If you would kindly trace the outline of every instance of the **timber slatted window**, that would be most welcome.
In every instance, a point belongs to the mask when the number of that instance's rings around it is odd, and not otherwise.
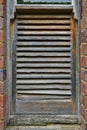
[[[24,110],[24,111],[28,112],[57,112],[61,113],[58,108],[59,108],[63,110],[64,108],[58,106],[60,106],[68,104],[66,108],[65,107],[67,113],[72,113],[72,110],[70,110],[66,109],[71,106],[72,95],[73,65],[72,61],[73,53],[72,54],[73,43],[72,34],[73,36],[72,27],[72,15],[67,13],[67,14],[48,14],[34,15],[36,14],[26,14],[18,13],[17,16],[17,32],[16,53],[16,94],[17,104],[20,104],[20,108],[18,105],[19,112]],[[25,104],[25,109],[22,110],[22,104]],[[46,108],[48,103],[48,107],[51,109]],[[34,111],[34,107],[36,107]],[[29,108],[28,106],[29,103]]]

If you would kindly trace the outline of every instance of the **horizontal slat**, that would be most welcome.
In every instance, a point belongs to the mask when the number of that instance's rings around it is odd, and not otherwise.
[[[55,24],[53,25],[58,24],[70,24],[71,21],[66,19],[67,20],[63,19],[65,20],[19,20],[18,19],[17,24],[21,25],[19,24],[36,24],[34,25],[38,24],[41,25],[39,24],[44,24],[42,25],[47,24]]]
[[[49,51],[53,52],[58,51],[56,52],[60,51],[58,52],[65,51],[63,52],[67,51],[70,51],[72,49],[69,47],[28,47],[30,48],[26,47],[17,47],[17,51],[22,51],[20,52],[27,51],[33,51],[46,52],[51,52]]]
[[[47,57],[52,57],[55,56],[53,57],[61,56],[59,57],[65,56],[63,57],[71,56],[71,53],[70,52],[66,53],[67,52],[59,53],[55,53],[57,52],[51,53],[35,53],[23,52],[19,52],[18,51],[17,56],[24,57],[39,57],[37,56],[41,57],[39,56],[44,57],[42,56]]]
[[[44,91],[40,90],[36,91],[37,90],[28,90],[30,91],[26,90],[17,90],[17,93],[21,94],[19,93],[24,94],[38,94],[36,95],[40,94],[51,95],[71,95],[71,91],[69,90],[64,90],[66,91],[62,90],[42,90]]]
[[[20,35],[71,35],[71,31],[18,31],[17,34]]]
[[[27,71],[30,67],[31,68],[35,67],[35,68],[39,67],[40,70],[40,67],[43,68],[47,69],[45,68],[52,68],[50,67],[55,68],[59,68],[57,67],[62,68],[64,68],[66,70],[65,66],[66,67],[71,67],[71,62],[70,64],[68,63],[38,63],[40,64],[36,63],[27,63],[23,62],[25,63],[19,63],[15,66],[19,67],[28,67]],[[23,69],[24,68],[22,68],[22,69]]]
[[[37,41],[39,42],[35,41],[36,42],[29,41],[25,41],[23,42],[17,41],[17,45],[20,46],[24,46],[22,45],[27,46],[50,46],[48,47],[53,46],[63,46],[61,47],[71,45],[73,44],[71,42],[61,41],[58,42],[54,41],[47,42],[45,41]]]
[[[28,15],[24,14],[24,15],[19,14],[18,16],[17,14],[17,18],[21,18],[25,19],[23,18],[27,19],[25,18],[34,19],[40,19],[42,18],[47,19],[51,19],[49,18],[54,19],[65,19],[69,18],[67,19],[71,18],[71,15]]]
[[[64,79],[71,78],[71,75],[69,74],[17,74],[17,79]]]
[[[18,35],[17,40],[35,40],[33,41],[37,40],[35,41],[40,40],[44,40],[42,41],[47,40],[61,40],[61,41],[65,40],[66,42],[66,40],[70,41],[71,39],[71,37],[69,36],[19,36]]]
[[[52,69],[51,67],[51,69],[47,68],[43,69],[44,68],[39,69],[41,68],[37,69],[35,69],[29,68],[31,69],[27,68],[29,69],[25,68],[26,69],[21,68],[17,68],[16,72],[17,71],[19,73],[23,73],[27,74],[28,72],[28,74],[37,73],[44,73],[42,74],[47,73],[55,73],[56,74],[57,73],[62,74],[60,73],[64,74],[72,72],[71,71],[71,69],[67,68],[68,69],[63,68],[65,69],[61,68],[58,69],[59,68],[55,69],[57,68]],[[61,67],[61,65],[59,66]],[[55,67],[55,64],[54,65]],[[31,64],[31,66],[32,66],[32,65]]]
[[[20,80],[22,79],[17,79],[16,83],[19,84],[53,84],[57,83],[58,84],[67,84],[65,83],[71,84],[71,80],[69,79],[64,79],[66,80],[62,79],[57,80],[59,79],[56,80],[56,79],[51,80],[53,79],[51,79],[47,80],[49,79],[39,80],[34,80],[36,79],[32,80],[33,79],[29,80],[29,79],[24,80],[26,79],[22,80],[24,79]]]
[[[45,90],[54,89],[58,89],[62,90],[60,89],[66,90],[70,90],[71,89],[71,85],[61,85],[55,84],[57,85],[53,84],[55,85],[17,85],[17,89],[22,89],[20,90],[24,89],[23,90],[29,89],[27,90],[34,90],[32,89],[36,90],[41,89],[42,90],[47,89]]]
[[[56,95],[25,95],[17,94],[17,99],[20,100],[26,101],[30,101],[43,100],[52,100],[56,99],[54,100],[63,99],[64,100],[72,98],[71,97],[71,95],[69,95],[63,96],[65,95],[62,96],[58,95],[60,96]]]
[[[51,57],[47,58],[23,58],[19,57],[21,58],[17,58],[17,63],[18,61],[27,62],[25,61],[30,62],[68,62],[66,61],[70,62],[71,60],[70,56],[69,58],[49,58]]]
[[[36,26],[26,26],[28,25],[24,26],[20,25],[20,27],[18,24],[17,29],[32,29],[33,30],[38,29],[42,30],[40,29],[48,29],[49,30],[54,29],[52,30],[56,29],[54,30],[61,29],[71,29],[71,26],[70,25],[66,25],[62,26],[58,25],[57,26],[51,25],[47,26],[49,25],[45,26],[40,26],[42,25]]]

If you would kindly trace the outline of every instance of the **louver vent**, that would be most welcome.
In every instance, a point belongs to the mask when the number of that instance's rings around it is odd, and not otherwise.
[[[68,100],[67,101],[71,102],[72,92],[72,40],[72,24],[71,15],[59,15],[61,14],[53,15],[32,15],[24,14],[24,15],[19,13],[18,15],[17,13],[17,33],[16,54],[16,90],[17,94],[16,94],[18,98],[21,97],[21,98],[26,97],[30,100],[49,100],[60,101],[60,100],[64,101]]]

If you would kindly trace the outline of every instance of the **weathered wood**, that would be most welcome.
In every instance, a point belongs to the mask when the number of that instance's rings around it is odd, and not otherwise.
[[[61,100],[59,99],[64,100],[66,100],[71,98],[71,95],[62,96],[58,95],[34,95],[36,94],[32,95],[34,94],[30,95],[26,95],[18,94],[17,97],[18,100],[30,101],[39,100],[59,100],[57,99]]]
[[[39,19],[35,20],[31,20],[27,19],[29,20],[18,20],[17,23],[18,25],[23,24],[23,25],[27,24],[25,25],[32,24],[30,25],[35,24],[35,25],[38,24],[36,25],[40,24],[38,25],[43,24],[44,25],[45,24],[49,25],[50,24],[54,24],[52,25],[59,24],[70,24],[71,22],[72,21],[65,19],[67,20],[63,19],[65,20],[49,20],[51,19],[47,20],[37,20]]]
[[[69,58],[53,58],[49,57],[43,58],[23,58],[19,57],[18,59],[17,57],[17,62],[20,62],[18,61],[23,62],[68,62],[66,61],[70,62],[71,60],[70,56]]]
[[[49,40],[57,40],[64,41],[62,40],[66,41],[70,41],[71,39],[71,37],[69,36],[64,37],[66,36],[18,36],[17,40],[18,38],[18,42],[20,40],[26,40],[24,41],[29,40],[29,41],[32,40],[30,41],[35,40],[37,41],[38,40],[44,40],[42,41]]]
[[[17,29],[22,29],[20,30],[25,29],[31,29],[33,30],[37,29],[41,29],[39,30],[43,29],[52,30],[50,29],[54,30],[61,29],[59,30],[65,29],[63,30],[70,29],[71,29],[71,26],[67,25],[63,26],[58,25],[56,26],[52,25],[46,26],[40,26],[42,25],[36,26],[29,26],[25,25],[27,26],[20,25],[20,27],[18,24]]]
[[[67,51],[71,51],[71,47],[57,47],[59,48],[55,47],[28,47],[30,48],[26,47],[19,47],[18,46],[17,51],[25,52],[23,51],[30,51],[33,52],[33,51],[37,52],[35,51],[40,52],[62,52],[65,51],[63,52]]]
[[[51,85],[47,84],[49,85],[17,85],[17,89],[22,89],[20,90],[24,89],[22,90],[28,90],[26,89],[31,90],[35,90],[42,89],[42,90],[46,89],[47,90],[52,89],[56,89],[60,90],[58,89],[63,90],[61,89],[66,90],[70,90],[71,89],[71,85],[60,85],[62,84],[58,85],[58,84]],[[52,96],[52,98],[53,98],[53,97]]]
[[[49,114],[49,112],[45,114],[34,114],[36,113],[30,114],[31,113],[27,114],[23,114],[23,111],[22,113],[20,111],[18,112],[18,110],[17,113],[21,113],[20,115],[16,114],[18,115],[16,115],[11,118],[10,119],[10,124],[13,125],[17,125],[21,126],[21,124],[24,125],[32,125],[32,124],[36,125],[40,125],[55,124],[61,123],[64,124],[78,124],[78,119],[77,115],[69,115],[66,113],[68,115],[62,114],[64,115],[60,115],[56,113],[57,114]]]
[[[71,91],[69,90],[24,90],[18,89],[17,92],[19,94],[24,94],[22,95],[26,94],[30,94],[43,95],[43,94],[48,95],[63,95],[61,96],[66,95],[71,95]]]
[[[40,53],[36,52],[34,53],[30,52],[32,53],[28,52],[18,52],[17,54],[18,58],[19,56],[22,57],[57,57],[57,56],[61,57],[65,57],[69,56],[67,57],[71,56],[71,53],[70,52],[66,53],[67,52],[56,53],[58,52],[49,53],[45,52],[47,53],[43,52],[45,53],[41,52]]]
[[[16,16],[18,17],[16,18],[21,18],[25,19],[23,18],[27,19],[25,18],[34,19],[40,19],[38,18],[43,19],[64,19],[64,20],[68,18],[69,20],[71,17],[71,15],[25,15],[27,14],[23,15],[21,14]]]
[[[25,113],[28,113],[26,114],[24,114],[23,115],[23,109],[22,112],[20,111],[18,111],[16,112],[19,113],[20,112],[21,113],[19,116],[18,114],[16,115],[11,118],[10,119],[10,124],[13,125],[17,125],[21,126],[21,124],[24,125],[32,125],[32,124],[36,125],[40,125],[55,124],[61,123],[64,124],[78,124],[78,119],[77,115],[74,114],[74,116],[70,110],[71,106],[68,111],[68,112],[67,111],[66,109],[65,111],[66,115],[64,114],[60,115],[62,114],[57,114],[58,112],[56,114],[54,113],[55,114],[50,114],[49,112],[45,114],[40,114],[42,113],[38,114],[32,113],[34,114],[29,113],[29,115],[28,112],[30,111],[26,111],[26,109],[24,113]],[[72,114],[70,115],[66,114],[68,113],[69,112]],[[19,110],[20,110],[21,106],[20,108],[18,107],[17,111],[19,108]]]
[[[27,68],[29,69],[25,68],[21,68],[21,65],[20,67],[19,65],[20,68],[17,68],[17,73],[23,74],[21,73],[29,74],[33,74],[38,73],[38,74],[42,73],[45,74],[43,73],[50,74],[58,74],[56,73],[63,74],[71,74],[71,69],[69,68],[65,68],[67,69],[61,67],[62,63],[61,65],[60,63],[60,67],[62,68],[55,68],[56,67],[54,63],[54,68],[30,68],[31,69]],[[34,67],[32,65],[31,63],[31,67]],[[25,64],[24,64],[25,66],[27,65]],[[59,63],[58,66],[57,67],[59,66]],[[67,64],[66,65],[67,67]],[[52,66],[51,65],[51,67],[52,67]],[[68,65],[68,67],[69,67],[69,66]]]
[[[27,41],[21,42],[23,41],[17,41],[17,45],[20,46],[44,46],[42,47],[46,46],[50,46],[48,47],[54,46],[58,47],[61,46],[61,47],[65,46],[69,46],[70,45],[71,47],[71,42],[65,41],[56,41],[58,42],[54,41],[49,41],[51,42],[45,41],[34,41],[36,42],[31,41]]]
[[[28,14],[28,12],[25,14],[26,11],[22,13],[20,12],[17,16],[17,35],[16,52],[16,84],[16,91],[17,89],[16,98],[16,105],[17,107],[16,112],[24,114],[23,113],[23,112],[28,113],[44,113],[42,114],[48,113],[53,114],[51,113],[66,114],[64,113],[71,114],[75,114],[75,112],[72,107],[73,106],[72,101],[73,96],[72,93],[72,88],[76,86],[72,86],[72,58],[72,51],[73,45],[72,38],[73,32],[71,31],[72,27],[71,15],[44,15],[42,14],[38,15],[34,12],[33,11],[34,15],[32,15]]]
[[[61,110],[62,110],[62,114],[66,113],[67,115],[69,111],[71,113],[72,113],[71,104],[71,100],[69,99],[65,99],[67,100],[34,100],[34,103],[32,100],[28,101],[22,100],[17,100],[17,112],[24,114],[23,113],[23,112],[28,114],[29,113],[37,113],[35,114],[39,113],[38,114],[44,113],[44,116],[46,112],[46,115],[50,113],[52,116],[53,113],[57,114],[57,113],[61,114]]]
[[[39,31],[38,30],[36,31],[31,31],[27,30],[29,31],[25,30],[21,30],[20,32],[20,29],[17,33],[17,35],[26,35],[24,36],[29,35],[63,35],[64,36],[71,35],[71,32],[66,30],[67,31],[60,30],[62,31],[41,31],[43,30]]]
[[[37,79],[24,79],[20,80],[22,79],[17,79],[16,83],[19,84],[71,84],[71,80],[69,79],[58,79],[60,80],[56,79],[58,80],[54,79],[39,79],[41,80]]]
[[[70,69],[71,66],[71,63],[42,63],[40,62],[39,64],[38,63],[31,63],[31,62],[29,63],[22,62],[22,63],[21,62],[16,65],[16,66],[21,68],[21,67],[28,67],[27,71],[29,68],[36,68],[37,69],[37,68],[40,69],[41,68],[42,69],[42,68],[45,68],[46,69],[46,68],[57,68],[59,70],[60,68],[63,68],[64,70],[66,70],[66,72],[67,72],[66,68]],[[31,71],[33,71],[32,69]],[[28,62],[28,61],[27,61]],[[39,67],[39,68],[38,67]],[[23,69],[23,68],[22,69]]]
[[[17,74],[17,79],[62,79],[60,78],[64,79],[71,78],[71,75],[69,74]]]

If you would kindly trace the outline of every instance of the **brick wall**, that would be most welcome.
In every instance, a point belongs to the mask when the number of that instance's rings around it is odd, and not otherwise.
[[[87,0],[82,0],[82,13],[81,28],[81,96],[82,94],[81,99],[82,104],[81,105],[82,119],[82,126],[83,130],[87,130]]]
[[[6,99],[7,95],[6,94],[6,0],[0,0],[0,130],[4,130],[5,126],[6,122],[5,124],[6,120]]]

